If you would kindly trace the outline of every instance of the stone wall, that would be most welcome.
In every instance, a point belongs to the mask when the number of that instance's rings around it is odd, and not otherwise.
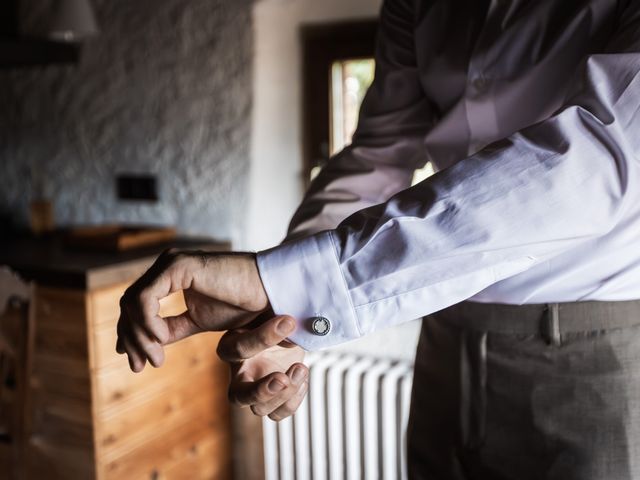
[[[79,65],[53,65],[0,71],[0,210],[10,211],[18,223],[27,223],[30,198],[43,194],[54,202],[56,222],[61,225],[113,222],[176,224],[182,232],[237,240],[245,208],[250,148],[252,31],[251,27],[251,0],[93,0],[102,34],[85,43]],[[116,199],[115,174],[123,172],[157,174],[160,198],[157,203],[125,202]],[[26,9],[25,26],[42,26],[42,0],[36,1],[41,8]]]

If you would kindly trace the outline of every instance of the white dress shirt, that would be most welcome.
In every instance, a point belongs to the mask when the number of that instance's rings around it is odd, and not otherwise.
[[[291,339],[309,351],[353,339],[379,328],[424,316],[464,300],[515,304],[595,300],[627,300],[640,298],[640,0],[388,0],[382,8],[374,81],[364,100],[353,144],[331,159],[311,187],[292,222],[290,241],[257,255],[259,270],[274,312],[293,315],[300,322]],[[439,173],[410,188],[413,172],[430,160]],[[331,327],[326,336],[312,330],[313,317],[326,317]]]

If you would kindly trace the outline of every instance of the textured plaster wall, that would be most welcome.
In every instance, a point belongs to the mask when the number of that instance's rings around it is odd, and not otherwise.
[[[0,70],[0,210],[11,211],[19,222],[27,223],[29,200],[40,191],[54,202],[57,224],[77,224],[111,222],[139,222],[177,225],[183,232],[238,240],[247,197],[250,144],[252,30],[251,25],[251,0],[93,0],[102,34],[85,44],[80,65],[39,67],[16,70]],[[159,183],[160,202],[152,204],[117,200],[113,179],[118,172],[157,173]],[[41,28],[47,4],[36,0],[24,20],[26,30]]]

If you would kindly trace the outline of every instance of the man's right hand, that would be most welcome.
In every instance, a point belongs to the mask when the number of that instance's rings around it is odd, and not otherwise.
[[[218,331],[242,327],[252,322],[260,314],[268,309],[269,302],[260,278],[254,253],[211,253],[194,251],[190,252],[167,252],[160,256],[150,269],[127,290],[121,300],[121,313],[117,328],[118,338],[116,349],[119,353],[127,353],[131,370],[138,372],[144,368],[147,360],[154,366],[160,366],[164,359],[163,346],[203,331]],[[170,294],[182,289],[188,309],[178,316],[163,318],[159,316],[160,300]]]
[[[294,319],[287,316],[277,316],[265,321],[259,326],[253,329],[238,329],[229,331],[221,338],[218,348],[219,357],[231,365],[231,380],[229,390],[229,400],[239,406],[249,406],[254,414],[261,416],[267,415],[273,420],[279,421],[293,414],[303,400],[308,388],[308,368],[303,364],[304,350],[285,340],[295,329]]]

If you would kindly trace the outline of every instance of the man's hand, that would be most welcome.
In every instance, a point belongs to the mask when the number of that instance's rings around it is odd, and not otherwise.
[[[294,318],[286,316],[275,316],[253,329],[239,329],[227,332],[219,342],[218,355],[231,365],[231,381],[229,391],[229,398],[232,403],[241,406],[249,406],[254,414],[261,416],[267,415],[273,420],[279,421],[293,414],[303,400],[308,388],[308,369],[302,362],[305,352],[285,339],[295,328]]]
[[[269,307],[268,299],[259,276],[254,254],[243,253],[167,252],[160,256],[150,269],[126,291],[120,302],[121,312],[118,324],[118,338],[116,349],[119,353],[127,353],[131,369],[137,373],[144,368],[147,360],[156,368],[164,362],[163,346],[199,332],[214,330],[218,331],[241,327],[248,324]],[[160,300],[170,294],[183,289],[187,308],[183,314],[165,318],[159,317]]]

